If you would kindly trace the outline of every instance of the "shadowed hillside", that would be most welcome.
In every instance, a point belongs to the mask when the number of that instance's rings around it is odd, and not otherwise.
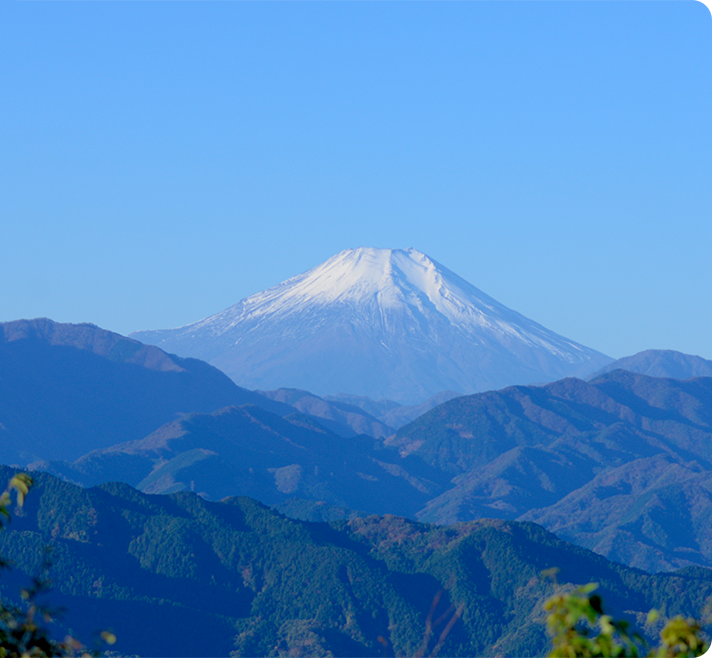
[[[183,359],[89,324],[76,325],[55,323],[46,319],[18,321],[0,324],[0,459],[6,462],[25,464],[36,459],[75,459],[91,450],[141,438],[182,413],[197,411],[210,412],[227,405],[256,404],[279,414],[291,413],[294,409],[236,386],[229,378],[212,366],[194,359]]]
[[[691,568],[676,574],[651,575],[610,562],[588,551],[561,541],[535,524],[486,519],[442,528],[391,516],[375,516],[327,525],[290,520],[246,497],[210,503],[189,491],[162,497],[146,495],[120,483],[85,490],[40,473],[22,511],[0,535],[0,553],[14,561],[16,571],[0,580],[3,598],[11,594],[41,563],[44,545],[51,545],[55,590],[50,600],[70,610],[64,624],[82,638],[101,628],[111,628],[119,638],[115,648],[120,654],[158,656],[249,656],[296,655],[383,656],[385,644],[386,655],[414,655],[423,645],[426,617],[438,592],[442,593],[432,617],[450,619],[456,608],[461,613],[441,649],[441,656],[541,656],[546,646],[540,603],[556,589],[540,572],[558,566],[561,586],[596,581],[611,611],[640,623],[652,606],[667,614],[699,615],[706,598],[712,594],[712,571]],[[444,622],[426,644],[433,649]],[[0,467],[0,479],[8,480],[13,471]]]

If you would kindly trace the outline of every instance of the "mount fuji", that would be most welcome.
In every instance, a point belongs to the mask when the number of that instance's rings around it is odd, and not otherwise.
[[[179,329],[133,332],[132,337],[177,355],[204,359],[225,372],[240,386],[256,389],[291,387],[308,390],[320,395],[342,392],[415,404],[444,390],[468,393],[589,374],[612,361],[609,357],[558,335],[501,304],[418,250],[359,248],[342,251],[315,268],[247,298],[217,314]]]

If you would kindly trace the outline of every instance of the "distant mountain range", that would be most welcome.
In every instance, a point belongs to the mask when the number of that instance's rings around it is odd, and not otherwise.
[[[320,424],[344,436],[348,435],[347,426],[356,434],[361,433],[378,438],[384,438],[393,434],[395,430],[405,425],[436,406],[461,395],[452,391],[444,391],[417,405],[403,405],[388,399],[373,400],[365,396],[348,395],[344,393],[320,397],[310,392],[297,389],[279,389],[271,391],[257,391],[262,395],[271,399],[289,404],[300,411],[319,419]]]
[[[681,379],[688,379],[694,377],[712,377],[712,362],[701,357],[668,350],[647,350],[634,355],[622,358],[612,362],[585,378],[588,382],[603,374],[621,369],[654,377]],[[390,427],[398,429],[436,406],[461,395],[453,391],[444,391],[418,405],[401,405],[392,400],[382,399],[377,401],[367,397],[347,394],[329,395],[324,396],[325,400],[343,402],[361,409]]]
[[[429,257],[413,249],[404,250],[361,248],[343,251],[322,264],[275,287],[252,296],[211,317],[179,329],[136,332],[130,336],[182,356],[203,359],[218,367],[241,386],[264,390],[286,387],[308,390],[321,396],[345,393],[377,399],[386,398],[407,405],[418,404],[445,390],[467,393],[501,388],[508,385],[550,381],[567,376],[584,376],[612,361],[609,357],[556,334],[499,303]]]
[[[633,566],[656,571],[689,564],[712,565],[712,378],[695,378],[684,381],[650,377],[617,369],[588,383],[571,378],[539,387],[516,387],[450,400],[420,417],[385,441],[403,456],[418,457],[432,467],[450,474],[452,486],[435,498],[416,516],[424,521],[444,523],[484,517],[534,520],[566,539]]]
[[[325,399],[306,391],[295,389],[279,389],[272,391],[258,391],[265,397],[290,405],[299,411],[319,419],[319,423],[328,429],[331,429],[344,436],[344,427],[352,428],[352,435],[363,434],[377,438],[384,438],[394,433],[393,428],[370,414],[358,405],[349,404],[342,399],[335,397]],[[414,417],[421,414],[416,413]]]
[[[240,388],[212,366],[193,359],[182,359],[91,325],[60,325],[44,319],[0,324],[0,452],[3,460],[49,471],[85,486],[119,479],[152,494],[191,490],[216,500],[229,495],[249,495],[302,519],[351,519],[358,513],[394,513],[443,524],[486,517],[535,521],[565,538],[609,557],[648,570],[661,571],[689,565],[712,566],[712,378],[666,379],[617,370],[587,382],[572,378],[541,386],[520,386],[449,399],[395,431],[382,419],[395,413],[415,413],[394,402],[347,395],[327,399],[296,389],[279,389],[261,394]]]
[[[189,411],[212,411],[225,405],[258,404],[278,414],[292,413],[294,409],[237,386],[219,370],[195,359],[181,359],[156,348],[88,324],[75,325],[55,323],[46,319],[18,321],[0,324],[0,461],[25,464],[36,459],[74,459],[91,450],[110,446],[120,442],[142,438],[163,424]]]
[[[397,429],[410,422],[431,409],[449,400],[461,395],[452,391],[442,391],[421,403],[414,405],[402,405],[392,400],[384,399],[376,401],[364,396],[351,395],[343,393],[332,396],[323,396],[326,400],[345,403],[360,408],[367,413],[377,418],[386,425]]]
[[[430,655],[456,609],[461,611],[440,649],[442,656],[542,656],[547,650],[542,604],[550,594],[592,581],[598,582],[607,610],[632,622],[642,632],[656,634],[660,628],[646,626],[646,613],[654,607],[666,615],[701,616],[705,601],[712,595],[712,570],[688,567],[673,574],[648,575],[562,541],[535,524],[487,519],[443,528],[391,516],[372,516],[328,525],[291,520],[249,498],[230,498],[222,502],[208,502],[189,492],[150,497],[118,482],[86,490],[40,473],[22,511],[0,535],[0,553],[15,566],[0,579],[2,602],[10,601],[40,568],[46,546],[52,547],[52,604],[68,610],[56,633],[62,638],[67,628],[83,640],[99,630],[110,629],[117,635],[116,654],[164,657],[223,656],[401,656]],[[541,572],[558,567],[557,584]],[[0,481],[8,481],[13,472],[0,466]],[[429,613],[435,627],[429,635],[425,629]]]
[[[341,437],[327,430],[311,418],[298,414],[282,418],[252,405],[227,407],[211,414],[189,414],[163,426],[144,439],[93,451],[70,464],[63,462],[44,462],[40,467],[86,486],[118,479],[148,493],[170,493],[183,490],[192,490],[214,500],[233,495],[250,495],[269,505],[287,504],[292,513],[312,519],[333,518],[332,507],[375,513],[399,512],[412,516],[434,495],[445,489],[449,480],[437,470],[428,467],[419,460],[403,458],[396,451],[384,449],[382,442],[363,435],[350,438]]]
[[[239,387],[216,368],[196,359],[183,359],[90,324],[59,324],[46,318],[0,323],[0,462],[23,465],[38,460],[73,460],[90,451],[145,437],[162,425],[188,412],[212,412],[225,406],[251,404],[281,416],[295,413],[297,408]],[[340,435],[354,436],[357,432],[345,423],[326,419],[330,429]],[[356,409],[350,419],[361,427],[377,421]]]

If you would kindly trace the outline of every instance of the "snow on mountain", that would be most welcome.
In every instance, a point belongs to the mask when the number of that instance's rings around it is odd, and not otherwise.
[[[267,290],[248,297],[220,313],[178,329],[136,332],[131,337],[173,353],[204,359],[223,370],[241,386],[263,389],[286,387],[305,389],[321,395],[343,392],[375,398],[386,397],[404,403],[417,403],[445,389],[468,393],[591,373],[612,359],[558,335],[501,304],[418,250],[360,248],[345,250],[316,267]]]

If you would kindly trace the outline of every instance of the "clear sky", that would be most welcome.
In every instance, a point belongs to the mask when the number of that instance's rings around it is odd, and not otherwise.
[[[416,247],[499,301],[563,335],[617,358],[648,348],[667,348],[712,357],[712,16],[700,2],[533,2],[414,2],[206,3],[0,2],[0,321],[43,316],[65,322],[90,322],[121,333],[178,326],[201,319],[353,246]]]

